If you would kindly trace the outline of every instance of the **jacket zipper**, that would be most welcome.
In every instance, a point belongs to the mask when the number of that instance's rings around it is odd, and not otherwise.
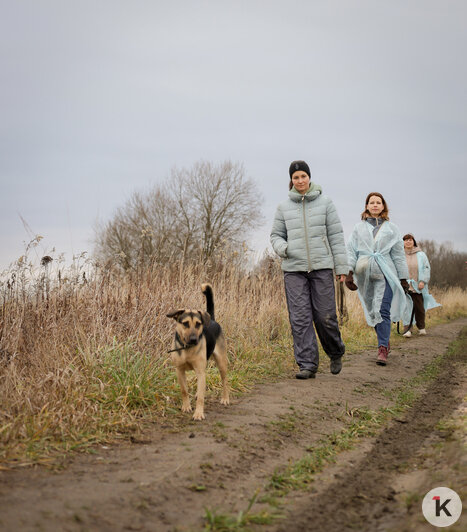
[[[307,230],[306,220],[305,209],[305,197],[303,194],[302,199],[303,217],[304,225],[305,241],[307,257],[308,265],[308,272],[312,271],[311,270],[311,262],[310,258],[308,241]]]
[[[376,237],[378,236],[379,230],[379,228],[375,235],[373,237],[374,241],[376,241]],[[380,224],[379,223],[379,218],[376,218],[376,226],[377,228]]]

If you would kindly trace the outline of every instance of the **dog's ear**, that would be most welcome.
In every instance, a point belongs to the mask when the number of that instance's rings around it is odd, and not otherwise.
[[[204,311],[199,311],[204,326],[207,327],[208,327],[211,321],[211,317],[209,313]]]
[[[167,314],[165,315],[169,318],[172,318],[176,320],[185,312],[185,309],[178,309]]]

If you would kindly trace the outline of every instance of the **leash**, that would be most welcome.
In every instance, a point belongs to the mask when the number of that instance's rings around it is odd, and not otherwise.
[[[415,307],[413,304],[412,311],[410,320],[407,331],[408,330],[412,327],[414,318],[415,311]],[[405,334],[400,332],[400,323],[398,320],[396,330],[397,328],[397,334],[401,335]],[[411,293],[409,292],[408,294],[411,298],[413,302],[413,299]]]
[[[196,344],[188,346],[183,346],[173,349],[167,351],[167,353],[169,353],[177,351],[181,351],[185,349],[188,349],[195,346]]]
[[[339,281],[338,286],[338,303],[339,321],[339,325],[342,326],[345,321],[347,321],[348,317],[348,313],[345,302],[345,296],[344,283],[343,281]]]
[[[187,345],[183,344],[183,343],[180,337],[177,332],[175,336],[175,342],[181,344],[181,347],[178,347],[167,351],[167,353],[176,352],[174,351],[179,351],[193,347],[198,344]]]

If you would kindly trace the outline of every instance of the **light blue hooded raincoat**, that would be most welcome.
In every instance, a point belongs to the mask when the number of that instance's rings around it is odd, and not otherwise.
[[[429,292],[428,287],[428,283],[430,279],[431,269],[427,256],[423,251],[419,250],[416,254],[418,265],[418,280],[408,279],[410,285],[412,290],[417,293],[421,293],[423,297],[424,307],[425,311],[436,307],[441,306]],[[421,290],[418,289],[418,284],[420,281],[424,281],[424,288]]]
[[[347,246],[349,267],[354,273],[356,283],[358,287],[358,294],[362,304],[367,322],[372,327],[383,321],[380,312],[381,305],[385,288],[385,279],[389,284],[393,293],[390,312],[392,323],[402,320],[404,324],[409,324],[413,305],[411,298],[404,291],[399,280],[409,278],[402,237],[397,226],[387,220],[383,223],[374,238],[373,234],[374,227],[367,221],[362,221],[355,226]]]

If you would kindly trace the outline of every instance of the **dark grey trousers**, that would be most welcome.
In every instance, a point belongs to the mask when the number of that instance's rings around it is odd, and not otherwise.
[[[327,355],[332,359],[340,358],[345,353],[345,348],[339,329],[336,312],[334,277],[332,269],[323,269],[310,272],[284,272],[284,279],[287,303],[294,344],[294,353],[295,359],[300,369],[317,370],[319,362],[319,354],[315,328],[322,346]]]

